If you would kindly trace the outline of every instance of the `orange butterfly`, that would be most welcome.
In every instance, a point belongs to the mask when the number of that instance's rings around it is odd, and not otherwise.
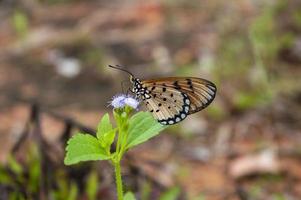
[[[128,73],[130,76],[130,80],[133,86],[131,90],[136,96],[136,98],[141,99],[144,103],[149,111],[153,114],[154,118],[158,120],[158,122],[164,125],[170,125],[175,124],[185,119],[187,115],[195,113],[205,108],[214,100],[216,93],[217,89],[215,85],[211,82],[207,80],[201,78],[189,77],[169,77],[154,79],[144,80],[140,80],[137,78],[130,72],[124,69],[117,65],[115,66],[109,65],[109,67],[121,70]]]

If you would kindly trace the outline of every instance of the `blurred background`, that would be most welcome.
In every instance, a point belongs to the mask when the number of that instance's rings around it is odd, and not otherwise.
[[[126,74],[107,67],[108,64],[120,64],[140,78],[149,78],[169,76],[195,76],[205,78],[217,84],[218,92],[215,101],[205,110],[189,117],[178,125],[172,126],[155,138],[129,152],[123,164],[123,171],[125,188],[134,192],[138,199],[145,200],[157,199],[164,200],[182,199],[186,200],[218,200],[222,199],[237,200],[257,199],[268,200],[293,200],[301,198],[301,24],[301,0],[246,0],[232,1],[212,0],[208,1],[194,0],[115,1],[93,0],[1,0],[0,5],[0,194],[0,199],[112,200],[116,198],[112,168],[105,162],[89,162],[69,167],[63,166],[64,148],[67,139],[78,131],[92,133],[103,113],[113,111],[107,105],[113,95],[122,92],[120,82],[129,78]]]

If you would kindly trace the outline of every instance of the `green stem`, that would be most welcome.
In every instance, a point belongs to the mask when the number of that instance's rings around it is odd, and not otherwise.
[[[117,190],[117,194],[118,200],[123,200],[123,188],[121,174],[120,160],[116,160],[118,161],[114,163],[115,171],[116,186]]]
[[[123,189],[121,173],[121,168],[120,164],[123,154],[125,150],[126,142],[128,135],[128,122],[129,114],[131,110],[129,110],[122,113],[117,113],[119,112],[113,113],[115,114],[115,118],[117,122],[118,130],[118,135],[116,149],[115,155],[117,156],[112,160],[115,168],[115,174],[116,184],[117,194],[118,200],[123,200]]]
[[[122,144],[120,150],[120,157],[121,159],[124,153],[128,137],[128,130],[125,130],[123,133]]]
[[[120,145],[122,132],[120,125],[119,124],[118,131],[118,135],[116,148],[116,152],[119,154],[120,149]]]

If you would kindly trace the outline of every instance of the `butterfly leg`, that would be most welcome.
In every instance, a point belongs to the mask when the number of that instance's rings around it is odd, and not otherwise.
[[[125,91],[124,88],[125,90],[124,83],[128,82],[128,80],[125,80],[121,81],[122,94],[123,93],[125,93]],[[130,88],[126,89],[129,90],[129,89]],[[128,91],[127,92],[128,94]]]

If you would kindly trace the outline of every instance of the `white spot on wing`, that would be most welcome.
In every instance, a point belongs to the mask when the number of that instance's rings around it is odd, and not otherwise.
[[[187,106],[185,106],[185,112],[188,113],[189,109],[189,107]]]
[[[183,119],[187,116],[183,113],[181,115],[182,120]]]
[[[174,121],[173,120],[169,120],[168,123],[170,124],[174,124]]]

